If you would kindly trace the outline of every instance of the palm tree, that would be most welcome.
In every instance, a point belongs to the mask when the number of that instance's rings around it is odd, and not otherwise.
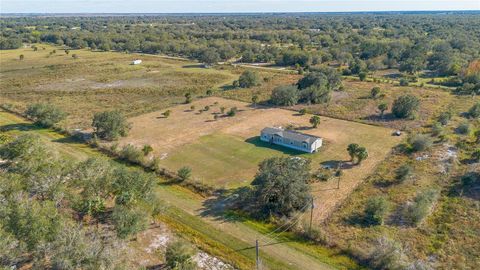
[[[252,99],[252,102],[254,106],[255,108],[258,100],[258,95],[253,95],[251,101]]]
[[[358,144],[354,143],[348,145],[347,150],[350,156],[352,162],[353,162],[357,152],[360,147]]]
[[[356,155],[358,160],[357,164],[359,164],[364,160],[367,158],[368,158],[368,153],[365,147],[361,147],[359,148],[358,149]]]
[[[310,123],[312,124],[313,128],[317,128],[317,127],[320,123],[320,117],[316,115],[312,116],[310,119]]]

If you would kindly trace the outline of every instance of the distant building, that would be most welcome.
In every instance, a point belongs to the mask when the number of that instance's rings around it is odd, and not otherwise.
[[[133,65],[137,65],[142,63],[142,60],[136,59],[137,60],[133,60],[131,64]]]
[[[267,127],[262,130],[260,137],[261,140],[269,143],[283,146],[297,150],[310,153],[316,152],[318,148],[322,147],[323,140],[319,137],[301,133],[295,131],[287,130],[281,128],[277,128]]]

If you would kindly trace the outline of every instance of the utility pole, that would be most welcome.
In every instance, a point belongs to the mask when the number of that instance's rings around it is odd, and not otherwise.
[[[259,266],[260,265],[259,260],[259,243],[257,238],[256,243],[256,270],[259,270],[260,269]]]
[[[311,201],[311,209],[310,218],[309,231],[311,234],[312,226],[313,213],[314,205],[314,200],[312,196]]]

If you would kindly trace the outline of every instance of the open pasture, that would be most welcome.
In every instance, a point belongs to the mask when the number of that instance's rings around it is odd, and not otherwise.
[[[247,103],[214,97],[197,100],[191,104],[184,104],[169,108],[171,115],[166,119],[160,111],[146,114],[131,118],[132,128],[128,137],[122,139],[121,144],[131,143],[139,147],[149,143],[154,149],[153,154],[161,159],[160,165],[174,171],[184,166],[190,166],[193,178],[206,184],[221,188],[234,188],[247,185],[251,182],[257,170],[258,163],[269,157],[286,155],[310,158],[314,170],[324,165],[334,165],[342,160],[344,169],[340,189],[336,189],[337,181],[313,183],[314,195],[323,203],[318,207],[317,216],[322,218],[359,183],[390,152],[391,148],[400,142],[401,137],[392,136],[392,129],[368,125],[325,117],[321,117],[321,123],[317,129],[311,128],[309,122],[310,115],[300,115],[293,111],[275,108],[255,107]],[[269,126],[286,126],[291,124],[301,131],[324,138],[324,146],[317,153],[309,154],[292,150],[278,146],[272,146],[259,140],[260,129]],[[357,143],[368,148],[369,158],[360,165],[351,164],[346,148],[351,143]],[[238,113],[231,118],[220,113],[220,107],[225,107],[227,112],[231,107],[238,107]],[[198,112],[208,106],[210,110]],[[216,112],[220,117],[214,119]],[[195,109],[191,110],[192,105]]]
[[[118,109],[130,116],[160,109],[181,101],[187,92],[193,95],[204,95],[206,90],[229,84],[239,76],[228,71],[202,68],[198,63],[149,55],[129,54],[114,52],[95,52],[84,50],[70,50],[68,54],[61,48],[37,43],[38,50],[34,51],[31,47],[27,47],[14,50],[0,50],[0,94],[2,103],[10,103],[15,105],[21,110],[31,103],[38,102],[47,102],[55,104],[70,114],[64,126],[71,128],[85,128],[89,126],[94,112],[113,109]],[[139,65],[131,65],[131,61],[138,58],[144,61]],[[19,55],[24,55],[24,59],[20,60]],[[74,53],[78,58],[73,58]]]

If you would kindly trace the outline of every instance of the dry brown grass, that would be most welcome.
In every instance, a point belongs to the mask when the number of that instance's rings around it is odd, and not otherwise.
[[[393,146],[399,143],[402,137],[393,137],[390,129],[330,118],[322,117],[320,127],[312,130],[308,121],[311,115],[301,116],[289,110],[261,107],[254,108],[247,103],[212,97],[196,101],[191,104],[182,104],[168,109],[173,113],[168,118],[164,118],[161,111],[143,115],[129,119],[133,125],[129,136],[120,140],[122,144],[132,143],[140,147],[147,143],[153,147],[155,155],[161,158],[161,164],[171,170],[176,170],[183,166],[191,167],[195,178],[216,187],[235,187],[249,184],[256,172],[258,163],[268,157],[283,155],[298,155],[312,159],[314,169],[319,168],[321,164],[343,161],[346,168],[338,190],[336,181],[320,182],[313,185],[315,197],[319,203],[316,209],[315,218],[320,220],[328,216],[338,203],[346,198],[351,191],[359,184],[390,151]],[[267,126],[285,126],[289,124],[302,128],[303,132],[324,138],[325,145],[320,152],[313,154],[302,154],[283,149],[266,147],[255,141],[261,129]],[[351,166],[346,149],[347,145],[354,142],[363,145],[368,149],[370,157],[360,165]],[[235,106],[240,110],[235,117],[221,117],[217,120],[213,121],[213,113],[218,112],[221,106],[229,108]],[[212,108],[207,112],[198,113],[198,108],[203,108],[208,105]],[[196,107],[195,111],[189,110],[192,104]]]

